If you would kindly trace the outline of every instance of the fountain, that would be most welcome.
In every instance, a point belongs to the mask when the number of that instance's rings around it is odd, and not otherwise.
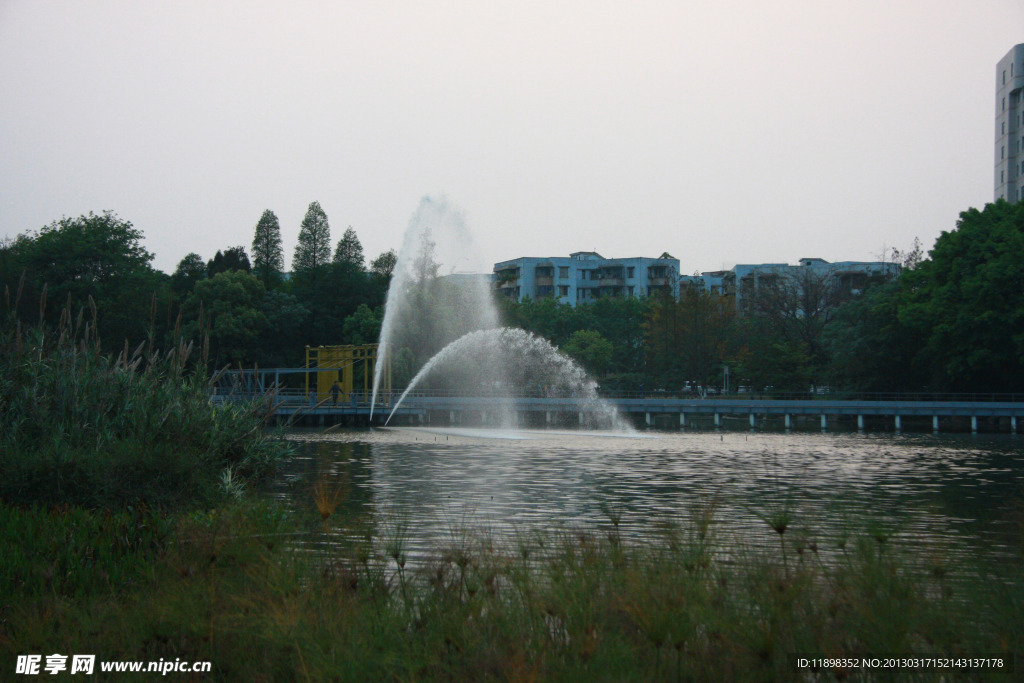
[[[525,394],[553,398],[573,398],[579,411],[595,416],[598,423],[618,431],[633,431],[618,414],[614,407],[597,396],[597,383],[588,377],[586,372],[569,357],[561,353],[548,341],[522,329],[514,328],[499,328],[468,333],[445,347],[428,361],[411,381],[393,407],[386,424],[411,391],[426,378],[436,372],[444,377],[450,391],[453,387],[460,396],[508,397]],[[506,409],[501,418],[504,427],[511,427],[511,404],[508,400],[501,405]]]
[[[470,234],[460,211],[443,198],[424,197],[408,224],[388,292],[380,336],[379,354],[374,374],[371,402],[371,420],[379,390],[383,369],[389,360],[403,370],[421,366],[448,344],[469,332],[498,327],[498,317],[487,279],[479,277],[459,278],[456,268],[479,263]]]
[[[579,411],[593,416],[600,425],[619,431],[633,431],[611,404],[597,397],[597,386],[575,362],[544,339],[520,329],[498,327],[498,316],[489,279],[478,276],[457,276],[456,269],[461,263],[477,264],[472,240],[461,213],[444,199],[425,197],[408,224],[387,296],[371,400],[371,421],[375,409],[383,369],[390,360],[398,376],[412,375],[412,368],[419,368],[392,409],[386,423],[413,389],[428,384],[451,395],[487,397],[502,427],[513,428],[512,397],[527,395],[576,399]]]

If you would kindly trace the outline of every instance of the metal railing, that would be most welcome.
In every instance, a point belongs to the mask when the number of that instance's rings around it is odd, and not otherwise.
[[[978,392],[746,392],[715,393],[673,392],[657,390],[598,390],[598,397],[609,400],[741,400],[745,401],[758,400],[840,401],[991,402],[1024,403],[1024,393]],[[308,393],[301,389],[281,388],[263,391],[246,388],[219,387],[214,393],[215,400],[260,400],[273,393],[273,402],[288,405],[315,405],[325,400],[325,405],[369,406],[372,394],[366,392],[339,393],[336,401],[329,393],[326,400],[314,393]],[[586,398],[572,392],[541,387],[534,389],[520,389],[510,392],[483,389],[475,391],[418,391],[409,393],[405,399],[429,398],[550,399]],[[401,396],[401,392],[377,394],[377,405],[390,406]]]

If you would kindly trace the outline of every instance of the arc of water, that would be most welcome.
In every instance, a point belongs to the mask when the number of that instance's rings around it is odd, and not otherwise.
[[[449,344],[431,358],[412,379],[407,387],[396,402],[385,422],[386,426],[406,397],[418,384],[426,376],[439,364],[455,356],[466,346],[481,338],[489,338],[494,336],[495,332],[499,332],[506,328],[501,328],[497,330],[478,331],[469,333]]]
[[[596,385],[572,359],[560,352],[546,340],[519,328],[495,328],[470,332],[449,344],[431,358],[414,377],[393,407],[385,423],[387,424],[412,390],[437,367],[453,359],[460,359],[475,351],[484,351],[493,363],[509,362],[528,366],[545,373],[550,382],[560,384],[571,391],[571,395],[595,407],[609,417],[614,428],[621,431],[632,431],[629,425],[620,418],[615,408],[597,396]]]

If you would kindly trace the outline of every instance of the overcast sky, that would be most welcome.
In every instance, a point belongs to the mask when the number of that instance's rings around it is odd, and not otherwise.
[[[0,235],[12,236],[64,217],[111,209],[143,231],[156,267],[169,273],[188,251],[210,259],[217,249],[250,244],[258,218],[267,207],[279,216],[289,265],[303,214],[312,200],[322,203],[336,242],[351,224],[370,258],[401,245],[404,229],[423,195],[442,195],[463,210],[488,272],[497,260],[595,250],[608,257],[675,255],[685,274],[746,263],[791,262],[811,256],[834,260],[874,260],[887,247],[908,248],[916,235],[929,249],[941,231],[953,228],[959,212],[993,200],[995,62],[1024,39],[1024,0],[846,0],[511,1],[135,2],[0,0]]]

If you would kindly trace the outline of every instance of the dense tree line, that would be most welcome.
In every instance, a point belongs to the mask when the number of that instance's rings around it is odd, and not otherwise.
[[[63,219],[0,244],[0,278],[6,291],[6,311],[29,324],[41,319],[54,326],[65,309],[75,312],[96,306],[103,346],[110,351],[144,342],[168,349],[180,338],[207,348],[210,362],[217,365],[301,366],[306,346],[374,342],[378,336],[385,294],[396,259],[394,252],[386,252],[366,266],[359,238],[353,229],[346,230],[331,259],[329,222],[318,202],[311,203],[301,226],[292,273],[285,273],[279,220],[271,210],[264,211],[255,225],[250,258],[244,246],[225,247],[208,260],[196,253],[188,253],[169,276],[151,266],[153,256],[141,246],[142,232],[112,212]]]
[[[503,323],[542,335],[584,365],[607,390],[681,393],[740,388],[759,393],[805,392],[820,388],[850,392],[1013,392],[1024,388],[1024,207],[1001,202],[962,212],[954,230],[942,233],[926,257],[917,249],[898,256],[905,268],[897,279],[870,281],[856,294],[827,278],[769,281],[740,299],[684,288],[679,297],[607,298],[574,307],[548,300],[499,303]],[[207,345],[211,363],[293,367],[303,362],[305,346],[374,342],[378,339],[386,292],[398,258],[392,250],[367,263],[356,232],[349,226],[332,250],[328,218],[318,203],[312,202],[302,222],[291,273],[285,273],[279,221],[270,209],[256,221],[250,252],[241,246],[225,247],[208,260],[193,252],[184,257],[170,276],[151,268],[152,256],[141,246],[142,232],[113,213],[67,218],[0,244],[0,269],[7,311],[30,324],[40,318],[54,324],[63,311],[96,308],[104,344],[111,350],[144,342],[168,348],[177,337]],[[424,296],[441,297],[447,284],[424,285]],[[414,366],[424,359],[404,358]]]

